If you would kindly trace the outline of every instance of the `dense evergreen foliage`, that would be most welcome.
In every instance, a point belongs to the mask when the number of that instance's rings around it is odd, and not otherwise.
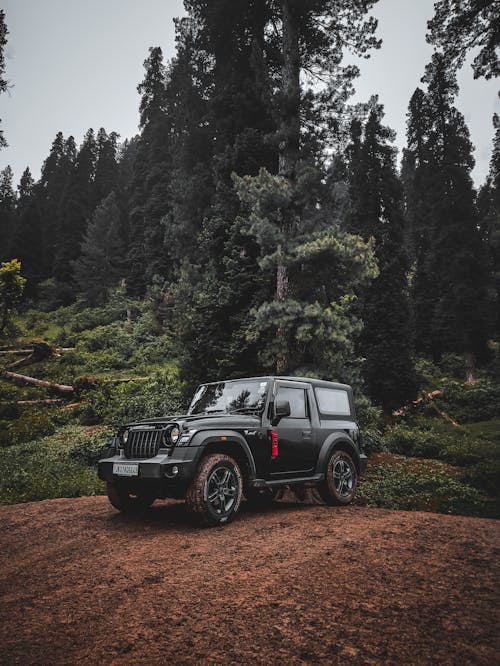
[[[362,136],[359,120],[352,123],[352,142],[348,150],[349,158],[349,188],[351,209],[347,218],[350,229],[366,239],[375,238],[375,251],[380,274],[365,291],[362,297],[361,311],[365,326],[360,341],[360,349],[366,358],[363,369],[368,391],[375,403],[381,405],[389,414],[396,407],[416,396],[417,381],[412,358],[413,352],[413,333],[407,274],[409,267],[408,253],[404,243],[404,222],[401,184],[396,173],[395,152],[388,142],[393,138],[393,133],[381,124],[383,113],[376,104],[369,114]]]
[[[0,94],[6,92],[8,85],[8,81],[4,78],[5,68],[5,58],[4,51],[7,41],[8,30],[6,24],[4,10],[0,10]],[[7,144],[2,130],[0,130],[0,149],[6,146]]]
[[[499,282],[500,156],[498,118],[490,174],[478,197],[471,181],[472,149],[465,120],[453,103],[458,91],[455,74],[472,40],[483,47],[475,63],[476,75],[497,75],[495,3],[438,1],[429,37],[438,48],[409,104],[407,145],[399,174],[392,131],[382,124],[383,111],[376,99],[353,107],[349,103],[358,69],[343,60],[347,52],[367,57],[377,47],[376,22],[368,13],[377,0],[185,0],[187,16],[176,21],[176,55],[165,63],[160,47],[151,47],[144,63],[144,78],[139,84],[139,135],[122,143],[111,129],[88,130],[80,144],[58,132],[36,183],[27,168],[16,189],[9,166],[0,173],[0,260],[19,259],[26,282],[25,306],[49,310],[77,303],[105,306],[110,294],[121,288],[128,326],[145,301],[149,305],[147,335],[168,342],[168,355],[186,382],[266,372],[303,373],[352,382],[387,414],[416,397],[415,352],[437,361],[454,352],[465,357],[468,381],[475,381],[475,365],[489,362],[488,341],[499,334]],[[8,34],[0,11],[0,92],[5,91],[3,50]]]
[[[498,57],[498,51],[500,47],[500,0],[439,0],[435,6],[435,15],[429,23],[428,41],[443,50],[447,65],[451,67],[461,67],[468,53],[473,49],[480,49],[473,61],[472,66],[475,78],[483,76],[488,79],[500,75],[500,65]]]
[[[422,81],[427,82],[427,92],[417,89],[410,103],[408,122],[408,149],[406,155],[406,167],[407,205],[410,213],[416,257],[416,266],[413,284],[417,350],[437,357],[449,351],[464,353],[470,382],[474,376],[474,357],[484,357],[488,337],[491,333],[491,271],[485,242],[481,235],[475,200],[476,196],[470,174],[474,163],[469,133],[462,115],[453,104],[458,89],[455,76],[442,55],[435,53]]]

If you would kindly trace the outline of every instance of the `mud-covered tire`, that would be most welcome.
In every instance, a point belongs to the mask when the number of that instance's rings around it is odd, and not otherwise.
[[[239,509],[242,497],[243,482],[240,468],[233,458],[223,454],[210,454],[201,461],[195,476],[188,489],[186,496],[186,505],[189,512],[193,514],[204,524],[208,526],[223,525],[230,521]]]
[[[358,474],[356,466],[352,457],[346,451],[340,450],[334,450],[330,456],[326,468],[324,481],[319,484],[318,490],[321,497],[328,505],[346,505],[350,503],[354,497],[358,478]]]
[[[125,486],[118,483],[107,482],[107,493],[109,501],[114,508],[124,513],[140,512],[148,508],[153,504],[155,497],[151,494],[145,491],[140,493],[136,493],[132,491]]]
[[[254,508],[264,508],[271,505],[275,500],[279,490],[272,488],[247,488],[244,493],[248,505]]]

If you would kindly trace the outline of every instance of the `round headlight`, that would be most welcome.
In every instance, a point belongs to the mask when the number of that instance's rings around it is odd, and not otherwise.
[[[169,438],[171,443],[175,445],[177,442],[179,438],[180,434],[180,430],[178,426],[174,426],[170,429],[169,434]]]
[[[127,429],[125,429],[122,434],[121,438],[123,443],[125,444],[127,441],[129,433],[129,430]]]

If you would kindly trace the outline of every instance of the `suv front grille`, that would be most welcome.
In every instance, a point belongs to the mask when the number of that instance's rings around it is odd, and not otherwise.
[[[163,431],[162,429],[148,429],[140,430],[130,429],[128,436],[127,441],[124,445],[124,450],[126,458],[151,458],[157,455],[158,451],[161,446]]]

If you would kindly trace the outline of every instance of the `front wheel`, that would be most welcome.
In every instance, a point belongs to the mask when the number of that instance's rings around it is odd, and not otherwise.
[[[318,487],[319,493],[324,501],[330,505],[345,505],[350,503],[354,497],[358,476],[357,470],[354,462],[351,456],[346,452],[342,450],[335,450],[331,455],[327,465],[325,479]]]
[[[199,517],[205,524],[213,526],[225,524],[230,521],[239,508],[242,497],[242,476],[238,464],[229,456],[222,454],[211,454],[202,460],[199,467],[186,495],[186,504],[189,511]]]
[[[148,509],[153,503],[155,498],[152,494],[145,492],[135,492],[120,484],[107,482],[107,492],[108,498],[113,507],[124,513],[130,513]]]

